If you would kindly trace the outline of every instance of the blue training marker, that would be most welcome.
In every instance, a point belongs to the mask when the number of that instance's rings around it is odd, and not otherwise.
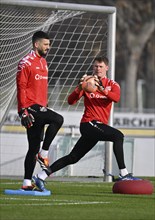
[[[7,189],[3,192],[7,195],[25,195],[40,196],[50,196],[51,195],[51,191],[48,190],[40,192],[38,191],[27,191],[20,189],[15,190],[9,189]]]

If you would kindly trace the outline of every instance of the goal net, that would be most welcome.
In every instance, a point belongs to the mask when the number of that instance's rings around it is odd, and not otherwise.
[[[74,145],[80,134],[78,128],[83,109],[82,101],[79,101],[76,105],[68,106],[67,99],[68,96],[78,83],[79,78],[86,73],[91,75],[93,58],[99,55],[105,55],[109,57],[111,69],[111,79],[114,71],[114,51],[115,49],[113,44],[114,38],[111,34],[113,33],[114,23],[111,16],[115,12],[115,8],[111,7],[71,4],[33,1],[13,1],[1,0],[1,7],[1,74],[0,78],[1,88],[1,100],[0,104],[1,118],[1,130],[2,146],[1,175],[23,175],[23,168],[21,168],[27,149],[27,143],[24,129],[20,125],[20,121],[17,115],[16,90],[16,75],[17,65],[20,59],[24,56],[31,50],[32,44],[31,40],[34,32],[41,30],[48,32],[51,42],[51,47],[46,58],[48,63],[49,73],[49,90],[48,94],[49,106],[63,115],[65,120],[64,124],[58,135],[55,139],[50,149],[50,157],[52,161],[59,157],[68,153]],[[105,148],[103,143],[99,143],[94,149],[92,153],[88,154],[78,165],[74,165],[74,170],[71,166],[58,173],[61,175],[102,175],[102,170],[104,163]],[[93,166],[90,167],[90,158],[93,162]],[[85,171],[81,172],[81,167],[85,167]]]

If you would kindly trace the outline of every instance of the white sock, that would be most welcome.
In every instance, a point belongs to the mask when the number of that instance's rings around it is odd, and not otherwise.
[[[128,174],[128,172],[126,168],[122,169],[120,169],[120,172],[121,176],[124,176]]]
[[[45,180],[48,176],[44,170],[39,173],[37,175],[41,180]]]
[[[24,179],[23,182],[23,186],[31,186],[32,184],[30,179]]]
[[[42,158],[47,158],[48,156],[48,150],[45,150],[41,149],[40,153]]]

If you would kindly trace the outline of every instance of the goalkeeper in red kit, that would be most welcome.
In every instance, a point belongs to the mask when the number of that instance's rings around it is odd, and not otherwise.
[[[24,57],[20,61],[18,65],[18,69],[16,79],[17,88],[17,92],[18,112],[21,119],[21,124],[26,128],[28,144],[28,150],[25,158],[24,167],[24,178],[22,188],[24,190],[32,191],[33,190],[38,190],[34,184],[32,184],[32,177],[36,163],[36,159],[40,164],[42,169],[46,170],[50,173],[50,169],[48,159],[48,152],[50,145],[63,123],[63,117],[59,114],[53,110],[47,107],[48,81],[48,70],[47,63],[44,57],[45,57],[50,47],[50,42],[48,34],[42,31],[36,31],[32,37],[32,41],[33,49]],[[46,132],[43,131],[46,124],[47,126]],[[40,146],[42,141],[43,141],[42,146]]]
[[[141,179],[132,176],[128,171],[125,165],[124,158],[123,145],[124,137],[123,133],[116,129],[108,125],[108,122],[112,105],[112,102],[118,102],[120,98],[120,87],[118,83],[108,78],[107,79],[108,63],[108,59],[105,57],[96,57],[93,63],[93,74],[96,79],[96,84],[98,88],[96,92],[89,93],[82,90],[81,85],[86,75],[82,77],[79,84],[72,93],[68,96],[68,103],[71,105],[75,104],[82,96],[84,99],[84,104],[85,108],[84,113],[81,120],[80,127],[80,131],[81,135],[79,139],[75,145],[70,153],[54,162],[50,167],[50,173],[48,170],[44,170],[39,173],[32,178],[39,189],[45,190],[44,180],[51,174],[63,168],[68,165],[73,164],[77,162],[96,145],[98,141],[108,141],[113,142],[113,149],[119,169],[119,181],[126,180],[139,180]]]

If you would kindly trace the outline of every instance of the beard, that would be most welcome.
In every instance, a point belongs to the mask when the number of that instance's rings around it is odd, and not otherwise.
[[[38,53],[41,57],[45,57],[48,51],[47,49],[45,53],[43,50],[38,49]]]

